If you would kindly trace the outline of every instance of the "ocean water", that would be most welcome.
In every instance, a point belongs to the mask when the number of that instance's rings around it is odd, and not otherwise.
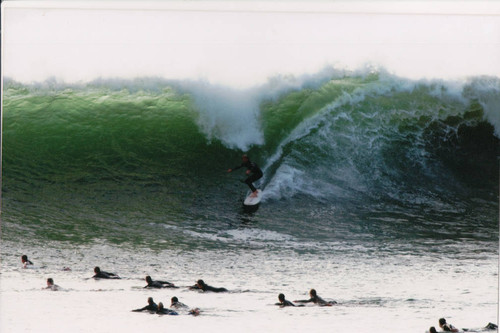
[[[480,327],[498,320],[498,249],[500,101],[500,78],[474,77],[460,81],[414,81],[380,71],[343,73],[328,69],[320,73],[299,77],[275,77],[263,86],[240,90],[199,81],[173,81],[156,78],[99,80],[83,84],[66,84],[53,80],[27,85],[6,79],[3,90],[1,297],[1,332],[46,332],[135,331],[172,329],[189,332],[241,331],[246,332],[304,331],[365,332],[425,331],[443,317],[457,327]],[[239,164],[244,152],[264,170],[264,177],[257,184],[265,193],[259,209],[247,212],[241,204],[249,189],[239,181],[245,177],[243,169],[228,174],[226,170]],[[201,311],[201,316],[161,316],[129,312],[145,305],[148,296],[167,305],[172,296]],[[290,300],[306,299],[310,288],[315,288],[320,296],[339,302],[331,307],[280,308],[274,305],[280,292]],[[198,293],[185,288],[201,277],[207,284],[229,288],[228,294]],[[143,290],[145,275],[175,283],[180,289]],[[120,274],[122,281],[93,281],[93,266]],[[49,276],[64,289],[57,292],[42,290]],[[21,269],[20,256],[26,253],[35,264],[34,269]]]

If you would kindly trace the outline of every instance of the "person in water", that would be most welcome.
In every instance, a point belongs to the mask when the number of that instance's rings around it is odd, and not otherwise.
[[[282,293],[281,292],[278,296],[279,303],[274,304],[277,305],[281,307],[292,306],[296,306],[292,302],[285,299],[285,295]]]
[[[490,330],[496,330],[498,329],[498,325],[495,324],[490,322],[491,323],[488,323],[485,327],[485,329]]]
[[[175,285],[169,282],[165,281],[161,281],[151,280],[153,279],[149,276],[146,276],[145,281],[146,279],[147,285],[143,288],[177,288]]]
[[[257,164],[251,161],[250,160],[249,158],[246,154],[242,156],[242,164],[231,169],[228,169],[228,173],[229,173],[240,168],[245,167],[247,168],[246,173],[246,174],[250,176],[244,181],[249,187],[252,192],[251,196],[256,197],[258,193],[257,190],[252,183],[256,181],[261,178],[262,178],[263,174],[262,170],[261,170]]]
[[[34,264],[28,259],[27,255],[22,255],[21,259],[23,266],[23,268],[26,268],[33,267]]]
[[[200,279],[200,280],[197,281],[196,284],[198,288],[199,289],[205,292],[207,291],[216,292],[225,292],[229,291],[225,288],[216,288],[208,285],[204,283],[204,281]]]
[[[94,274],[93,278],[98,279],[119,279],[121,278],[117,275],[116,274],[103,271],[101,271],[99,267],[96,266],[94,269],[95,276]]]
[[[490,322],[482,329],[480,329],[481,331],[486,330],[497,330],[498,328],[498,326],[497,325]],[[429,328],[429,333],[437,333],[437,331],[435,327],[433,326]],[[471,329],[468,329],[464,328],[463,331],[468,331]],[[446,321],[444,321],[444,324],[446,324]],[[445,331],[446,331],[446,329],[442,329]],[[475,329],[474,331],[476,331]]]
[[[158,310],[158,306],[154,301],[152,297],[149,297],[148,300],[148,305],[147,305],[142,308],[136,309],[131,311],[136,312],[148,311],[151,313],[156,313]]]
[[[447,323],[445,319],[444,318],[440,318],[439,321],[439,325],[443,331],[448,332],[459,332],[459,330],[452,325]]]
[[[60,290],[60,287],[58,285],[54,284],[54,282],[52,278],[48,278],[47,281],[47,287],[44,289],[55,291]]]
[[[185,304],[180,302],[176,296],[175,296],[171,298],[171,308],[181,309],[183,308],[187,308],[189,307]]]
[[[170,307],[174,309],[185,310],[187,310],[189,307],[185,304],[179,301],[177,297],[175,296],[171,298],[171,305]],[[196,316],[200,314],[200,310],[199,308],[189,309],[188,314],[190,314]]]
[[[164,308],[164,306],[162,302],[160,302],[157,309],[156,314],[165,315],[163,314],[172,315],[178,315],[178,313],[174,311],[167,308]]]
[[[338,303],[335,301],[326,301],[317,295],[317,293],[315,289],[311,289],[309,293],[309,294],[311,298],[307,300],[297,300],[293,302],[300,303],[307,303],[311,302],[318,305],[323,306],[330,306]]]

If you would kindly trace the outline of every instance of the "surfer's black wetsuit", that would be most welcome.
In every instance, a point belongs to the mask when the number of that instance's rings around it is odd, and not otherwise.
[[[168,282],[162,281],[152,281],[151,283],[147,283],[149,284],[143,288],[177,288],[172,284]]]
[[[229,291],[225,288],[216,288],[211,286],[205,285],[202,289],[203,291],[220,292],[226,292]]]
[[[283,300],[285,301],[277,303],[275,304],[282,307],[291,306],[295,307],[295,305],[291,302],[287,300]]]
[[[285,299],[285,295],[282,293],[280,293],[278,297],[279,301],[280,302],[275,304],[281,307],[291,306],[295,307],[296,305],[289,301]],[[304,305],[299,305],[302,306]]]
[[[320,297],[316,295],[314,296],[313,296],[308,300],[298,300],[294,302],[303,303],[307,303],[311,302],[320,305],[330,305],[337,304],[337,302],[335,301],[326,301]]]
[[[453,325],[449,324],[445,324],[441,327],[443,330],[444,331],[451,332],[456,329]]]
[[[158,306],[154,303],[152,304],[150,304],[142,308],[133,310],[131,311],[135,312],[140,312],[144,311],[157,312],[158,308]]]
[[[143,288],[177,288],[175,285],[169,282],[165,281],[152,280],[150,276],[147,276],[146,278],[147,284],[148,285]]]
[[[198,288],[204,291],[219,292],[226,292],[229,291],[225,288],[217,288],[210,286],[206,284],[201,280],[198,280],[197,284]]]
[[[251,160],[246,160],[248,161],[244,162],[239,166],[233,168],[232,170],[236,170],[240,168],[245,167],[253,173],[244,181],[247,185],[248,185],[252,192],[254,192],[257,190],[253,185],[252,183],[256,181],[261,178],[262,178],[263,174],[262,170],[259,167],[256,163],[249,161]]]
[[[93,278],[110,279],[119,279],[121,278],[113,273],[110,273],[101,271],[93,276]]]
[[[158,311],[158,305],[154,302],[152,298],[148,298],[148,305],[142,308],[133,310],[131,311],[135,312],[139,312],[146,311],[153,312],[153,313]]]
[[[99,267],[95,267],[94,272],[95,272],[95,276],[94,274],[93,278],[98,279],[119,279],[121,278],[117,275],[116,274],[103,271],[101,271]]]

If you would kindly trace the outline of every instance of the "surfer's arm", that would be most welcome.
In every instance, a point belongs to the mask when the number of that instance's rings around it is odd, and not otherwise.
[[[147,309],[149,307],[147,306],[144,307],[139,309],[130,310],[133,312],[141,312]]]
[[[238,166],[228,169],[228,172],[232,172],[233,171],[241,168],[243,166]]]
[[[234,168],[228,169],[228,172],[230,172],[241,168],[247,165],[244,164],[246,163],[242,163],[241,165],[233,167]]]

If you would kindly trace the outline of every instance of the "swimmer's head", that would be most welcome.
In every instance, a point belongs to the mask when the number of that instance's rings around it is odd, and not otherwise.
[[[28,259],[27,255],[22,255],[22,257],[21,258],[23,263],[27,261],[28,261]]]
[[[311,289],[309,293],[311,297],[315,297],[317,294],[315,289]]]
[[[164,307],[163,303],[161,302],[159,302],[158,307],[158,309],[163,309]]]
[[[147,282],[147,283],[151,283],[152,282],[152,278],[150,276],[146,276],[146,278],[145,278]]]
[[[100,273],[100,269],[97,265],[94,269],[94,272],[97,273],[95,274]]]
[[[279,301],[282,302],[285,300],[285,295],[282,293],[281,292],[278,296]]]
[[[439,321],[439,325],[441,326],[446,324],[446,320],[444,318],[440,318]]]
[[[174,296],[174,297],[171,298],[171,303],[173,304],[177,302],[178,302],[178,298]]]
[[[205,286],[205,284],[203,280],[199,279],[197,282],[197,285],[200,286]]]
[[[52,278],[48,278],[47,281],[47,285],[50,286],[54,284],[54,282]]]
[[[154,298],[150,297],[148,299],[148,304],[150,304],[154,303],[153,299]]]

